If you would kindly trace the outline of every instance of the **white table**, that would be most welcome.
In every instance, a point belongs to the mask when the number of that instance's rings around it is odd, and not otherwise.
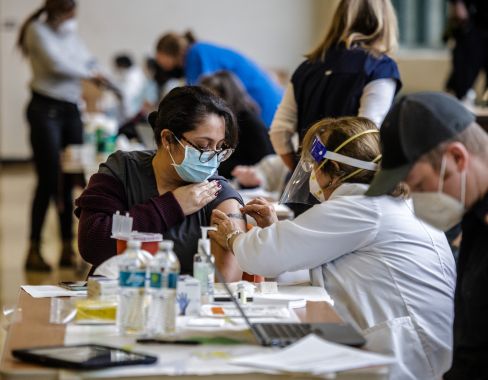
[[[22,320],[10,326],[5,344],[3,356],[1,360],[0,375],[2,379],[92,379],[101,374],[97,371],[92,373],[67,372],[57,369],[50,369],[17,361],[11,355],[11,349],[64,344],[68,333],[69,339],[79,341],[79,337],[74,336],[81,330],[68,332],[65,325],[48,324],[50,302],[50,298],[33,298],[21,289],[19,295],[18,308],[22,309]],[[306,308],[297,309],[297,315],[302,322],[322,322],[341,323],[341,320],[331,305],[326,302],[308,302]],[[237,380],[244,379],[287,379],[292,377],[296,379],[309,379],[309,376],[289,376],[284,374],[248,373],[217,374],[206,373],[204,378]],[[366,370],[345,372],[338,375],[337,379],[386,379],[386,367]],[[129,378],[160,379],[162,375],[155,366],[152,373],[142,366],[140,371],[127,369],[124,376],[117,373],[116,378]],[[98,340],[110,344],[110,329],[105,330],[99,327],[85,327],[86,331],[82,332],[81,336],[98,336],[88,341]],[[196,348],[179,346],[164,346],[173,356],[188,357],[192,355],[203,355],[195,352]],[[207,350],[211,354],[217,350],[211,346],[199,346],[198,350]],[[252,340],[249,330],[237,334],[242,337]],[[195,376],[181,375],[178,379],[201,378]],[[246,351],[250,346],[244,345],[232,347]],[[144,346],[137,346],[138,350],[144,349]]]

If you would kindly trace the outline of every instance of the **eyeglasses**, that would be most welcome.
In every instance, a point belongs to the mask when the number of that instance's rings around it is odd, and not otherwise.
[[[222,162],[226,160],[231,156],[234,151],[235,150],[225,145],[220,149],[216,150],[209,150],[203,149],[197,146],[183,136],[181,136],[181,139],[200,152],[199,161],[203,163],[206,163],[210,161],[217,155],[217,161]]]

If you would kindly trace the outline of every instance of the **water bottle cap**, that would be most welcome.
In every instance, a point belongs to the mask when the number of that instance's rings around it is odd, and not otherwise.
[[[164,240],[159,243],[159,249],[162,250],[173,250],[174,244],[174,242],[170,240]]]
[[[129,240],[127,244],[128,249],[129,248],[138,249],[141,247],[141,242],[137,240]]]

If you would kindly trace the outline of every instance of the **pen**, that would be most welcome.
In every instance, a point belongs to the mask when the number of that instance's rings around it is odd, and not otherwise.
[[[197,345],[201,344],[201,342],[196,340],[166,340],[151,338],[141,338],[136,340],[137,343],[144,344],[166,344],[187,345]]]

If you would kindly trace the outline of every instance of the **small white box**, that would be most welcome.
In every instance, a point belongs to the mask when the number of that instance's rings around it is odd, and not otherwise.
[[[200,314],[201,298],[200,284],[198,280],[189,275],[180,275],[178,280],[177,289],[177,312],[179,316],[190,315],[194,315],[198,316]]]
[[[107,296],[115,296],[118,292],[118,281],[116,280],[106,278],[102,277],[89,277],[87,283],[87,295],[90,299],[102,297]]]

